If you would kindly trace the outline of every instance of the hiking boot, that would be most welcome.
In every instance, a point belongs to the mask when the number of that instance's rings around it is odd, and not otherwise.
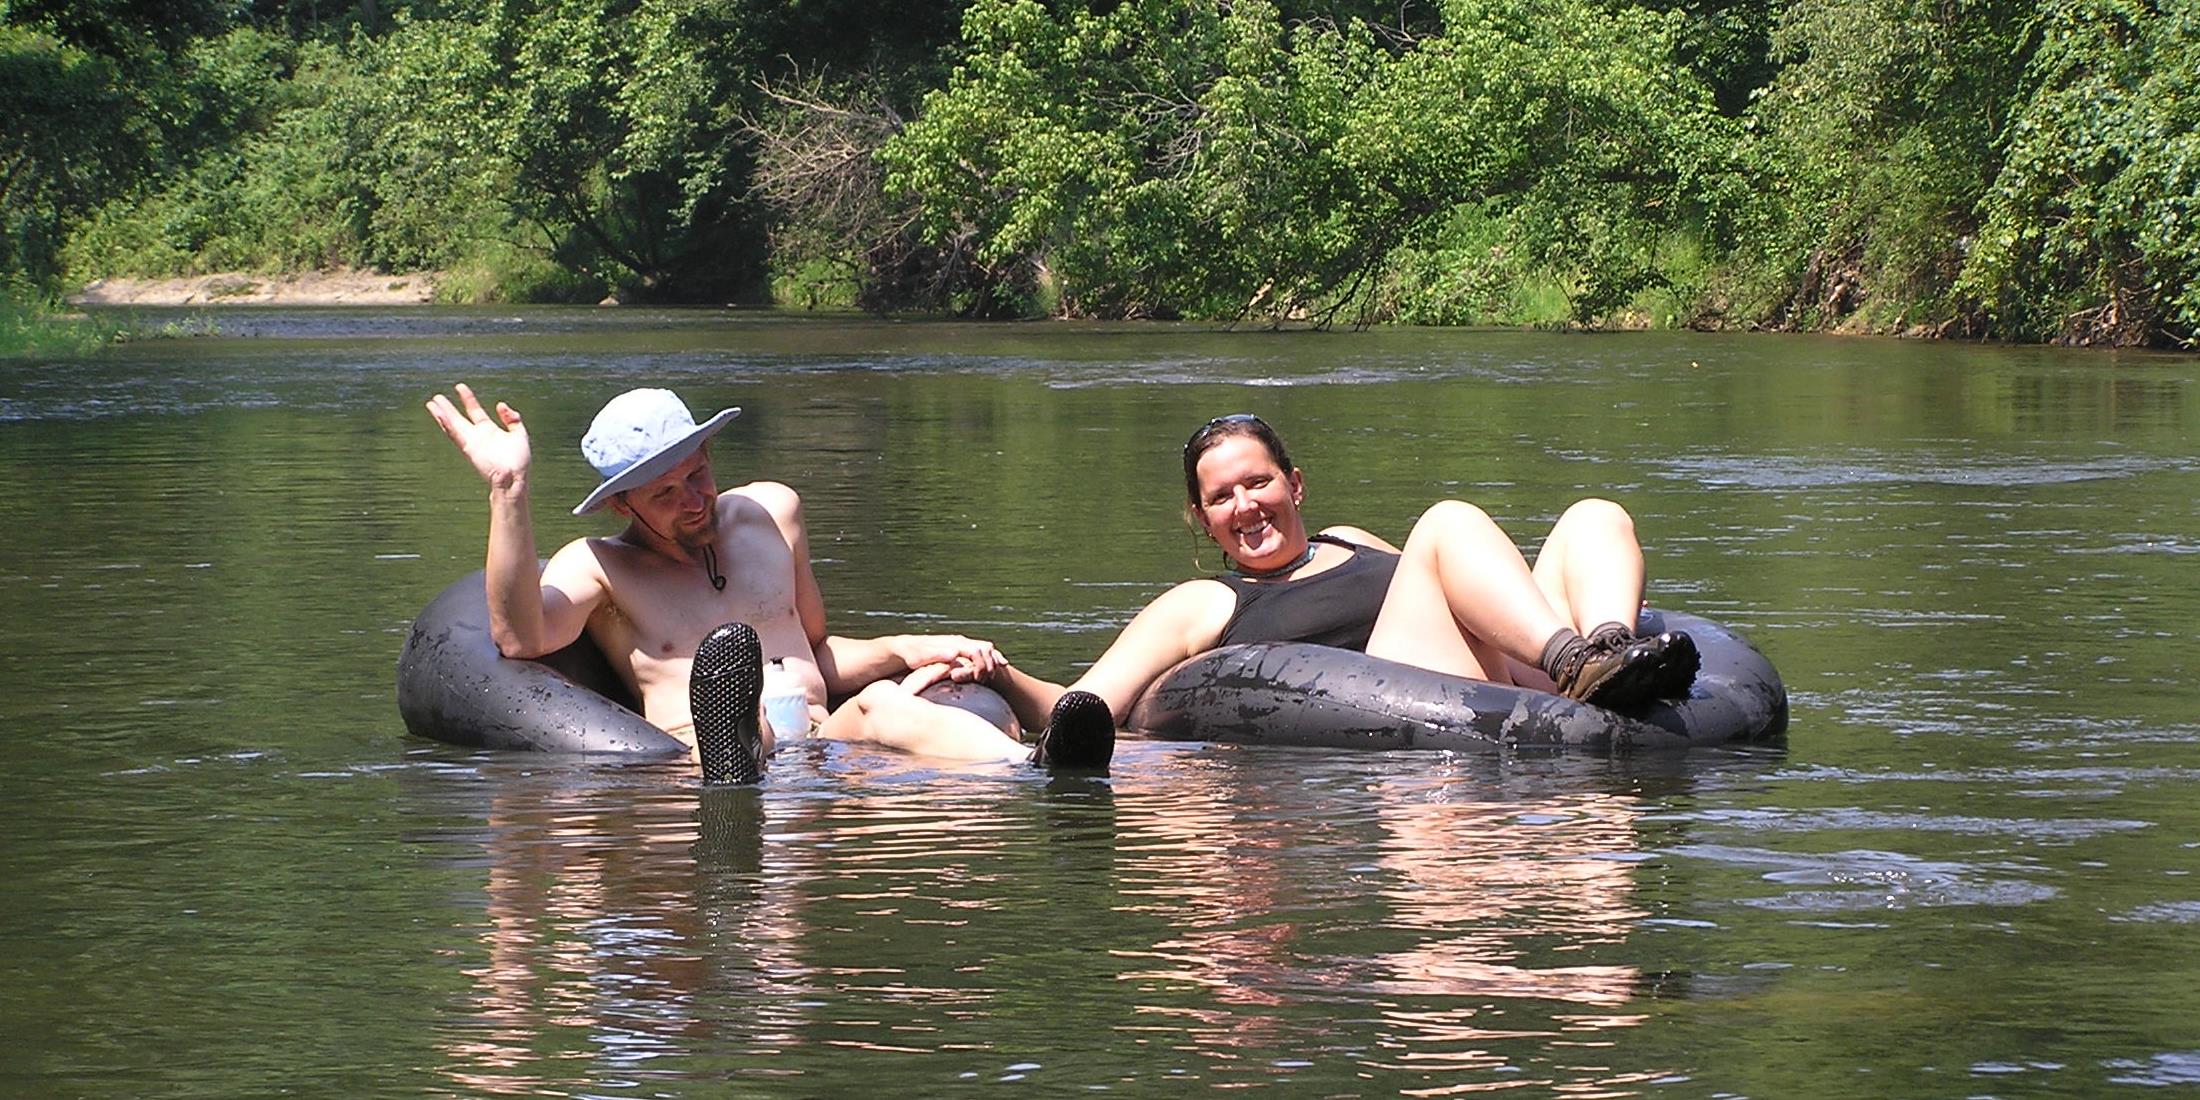
[[[1081,691],[1068,691],[1061,696],[1052,709],[1047,727],[1039,734],[1030,758],[1031,763],[1054,770],[1104,771],[1112,758],[1116,730],[1111,710],[1106,702],[1096,695]]]
[[[1651,694],[1654,698],[1671,701],[1685,700],[1689,697],[1691,688],[1701,668],[1701,657],[1697,646],[1688,633],[1675,631],[1662,633],[1658,636],[1666,640],[1666,645],[1652,679]]]
[[[704,784],[757,783],[762,775],[763,749],[759,710],[763,681],[763,663],[759,635],[745,623],[730,622],[715,628],[699,645],[692,665],[690,686],[691,712]]]
[[[1663,634],[1629,641],[1616,648],[1577,637],[1560,652],[1549,670],[1559,695],[1609,709],[1623,709],[1655,698],[1660,666],[1673,635]]]
[[[1651,679],[1650,698],[1662,700],[1679,701],[1688,698],[1692,684],[1701,667],[1700,653],[1692,638],[1684,632],[1672,631],[1659,635],[1666,640],[1666,648]],[[1622,650],[1640,637],[1631,629],[1617,622],[1607,622],[1596,627],[1585,636],[1592,646],[1608,650]]]
[[[1637,639],[1638,635],[1631,627],[1616,621],[1601,623],[1583,636],[1592,646],[1602,649],[1620,649]]]

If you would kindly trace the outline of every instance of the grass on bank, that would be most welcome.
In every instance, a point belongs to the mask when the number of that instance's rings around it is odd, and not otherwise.
[[[52,359],[85,358],[116,344],[143,340],[174,339],[217,334],[219,328],[210,316],[197,314],[155,322],[117,317],[89,316],[69,310],[51,297],[16,285],[0,284],[0,360],[41,358]]]
[[[29,292],[20,287],[0,285],[0,358],[72,358],[86,356],[117,340],[121,332],[113,326],[81,315],[67,313],[50,297]]]

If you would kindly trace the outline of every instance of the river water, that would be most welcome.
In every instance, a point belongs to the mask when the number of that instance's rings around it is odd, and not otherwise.
[[[213,338],[141,343],[90,363],[17,363],[0,371],[1,859],[0,1094],[49,1097],[910,1095],[1045,1092],[1748,1097],[2158,1095],[2200,1085],[2200,712],[2190,673],[2200,602],[2200,359],[1800,337],[1401,331],[1278,334],[1171,327],[954,326],[730,312],[226,311]],[[1651,560],[1652,600],[1735,624],[1781,667],[1794,701],[1787,747],[1654,758],[1477,759],[1126,742],[1105,781],[933,763],[810,742],[784,752],[760,791],[703,791],[680,769],[476,754],[407,738],[392,702],[393,666],[412,613],[481,558],[485,492],[420,406],[455,379],[521,408],[537,440],[536,521],[545,547],[612,527],[564,513],[594,482],[575,445],[595,407],[629,385],[671,385],[697,409],[745,408],[714,451],[722,485],[769,477],[800,489],[835,631],[949,630],[990,636],[1022,664],[1066,680],[1154,593],[1198,568],[1177,511],[1179,446],[1207,416],[1244,410],[1271,418],[1308,474],[1309,517],[1394,536],[1441,495],[1476,500],[1528,543],[1576,495],[1612,495],[1635,511]]]

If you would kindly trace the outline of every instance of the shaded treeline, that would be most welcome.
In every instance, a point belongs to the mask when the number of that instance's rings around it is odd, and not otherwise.
[[[345,266],[449,272],[445,293],[469,299],[817,302],[961,314],[1854,328],[2116,344],[2189,344],[2200,327],[2200,4],[2189,0],[1471,0],[1309,3],[769,0],[185,0],[0,2],[0,268],[43,290],[102,276]]]

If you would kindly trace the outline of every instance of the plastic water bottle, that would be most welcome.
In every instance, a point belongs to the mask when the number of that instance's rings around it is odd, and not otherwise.
[[[782,659],[773,659],[766,665],[763,681],[763,704],[767,720],[778,739],[789,740],[805,737],[809,734],[809,703],[807,695],[798,677],[786,668]]]

